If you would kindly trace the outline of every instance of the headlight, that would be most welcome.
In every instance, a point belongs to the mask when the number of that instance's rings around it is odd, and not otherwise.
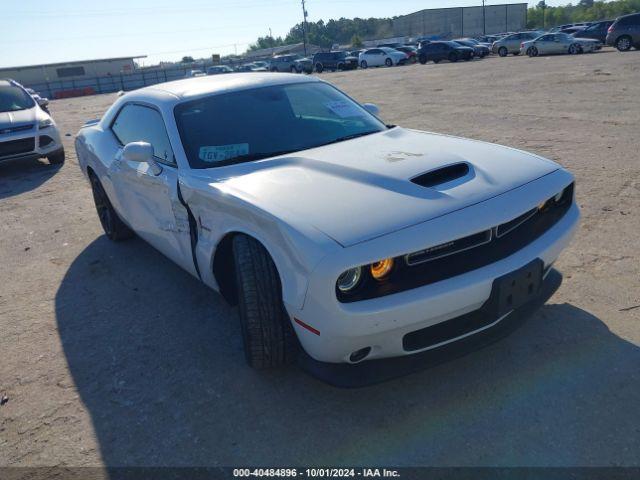
[[[337,281],[337,286],[340,291],[345,293],[350,291],[354,289],[360,282],[362,275],[362,267],[357,267],[348,270],[342,273],[339,277]]]
[[[381,260],[370,265],[370,271],[373,278],[377,280],[381,280],[389,274],[393,268],[394,262],[393,258],[386,258],[388,259]]]
[[[47,128],[53,124],[52,120],[50,118],[46,118],[44,119],[39,121],[38,128],[41,129]]]

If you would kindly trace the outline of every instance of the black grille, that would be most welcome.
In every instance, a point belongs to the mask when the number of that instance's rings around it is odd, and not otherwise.
[[[35,140],[32,136],[31,138],[22,139],[4,142],[0,142],[0,156],[6,156],[15,155],[32,152],[35,147]]]
[[[518,217],[497,227],[496,232],[496,236],[500,237],[508,233],[513,230],[526,221],[534,215],[538,213],[538,208],[535,208]]]
[[[460,252],[470,248],[474,248],[490,241],[492,237],[492,231],[488,230],[483,232],[452,241],[410,254],[405,257],[407,265],[412,266],[428,261],[434,260],[438,258]]]
[[[0,133],[6,134],[7,133],[12,133],[31,130],[34,126],[34,124],[28,124],[26,125],[22,125],[11,127],[0,127]]]
[[[53,141],[54,140],[50,137],[46,135],[42,135],[39,139],[39,143],[40,147],[44,147],[52,143]]]
[[[532,215],[522,221],[524,214],[500,226],[509,225],[520,218],[521,223],[509,231],[505,227],[503,236],[493,236],[491,241],[478,246],[427,261],[411,266],[406,264],[405,257],[396,257],[394,270],[385,282],[376,282],[365,268],[365,278],[360,286],[352,293],[346,294],[336,289],[338,300],[345,303],[381,297],[430,284],[460,275],[496,262],[513,254],[539,238],[560,220],[572,205],[574,187],[572,183],[565,189],[561,198],[557,202],[552,198],[548,200]]]
[[[469,170],[469,166],[465,163],[458,163],[431,171],[414,178],[410,180],[416,184],[425,187],[431,187],[445,183],[462,177],[468,174]]]
[[[407,351],[414,351],[422,349],[457,338],[461,336],[488,326],[497,321],[497,318],[488,315],[481,309],[479,309],[447,321],[406,334],[403,338],[403,349]]]

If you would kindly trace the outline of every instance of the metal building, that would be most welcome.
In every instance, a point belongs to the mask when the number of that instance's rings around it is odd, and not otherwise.
[[[25,85],[40,84],[48,82],[65,81],[75,81],[90,78],[133,73],[136,68],[134,59],[147,57],[145,56],[135,56],[131,57],[125,57],[56,63],[18,67],[0,68],[0,78],[11,78]]]
[[[516,3],[485,6],[443,8],[437,9],[427,9],[393,19],[393,31],[395,37],[414,37],[425,36],[430,37],[455,38],[495,33],[519,31],[526,29],[527,3]]]

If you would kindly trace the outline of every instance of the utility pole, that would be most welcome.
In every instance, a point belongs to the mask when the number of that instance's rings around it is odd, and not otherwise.
[[[303,40],[304,52],[305,58],[307,55],[307,41],[306,37],[307,23],[307,13],[305,5],[305,0],[301,0],[302,7],[303,13],[303,22],[302,26],[303,34]]]
[[[483,0],[482,3],[483,22],[483,35],[486,35],[486,24],[485,5],[485,0]]]
[[[546,30],[546,1],[543,0],[542,2],[543,20],[543,30]]]

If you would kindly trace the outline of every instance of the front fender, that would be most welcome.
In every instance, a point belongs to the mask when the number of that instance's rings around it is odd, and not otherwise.
[[[270,254],[276,266],[281,280],[283,300],[286,304],[301,310],[303,306],[310,274],[320,262],[324,256],[342,248],[334,241],[315,228],[290,218],[289,214],[271,206],[260,205],[253,199],[239,192],[226,190],[224,183],[210,183],[192,179],[181,179],[181,191],[196,220],[198,231],[198,240],[196,246],[196,257],[203,282],[215,290],[221,290],[213,272],[213,260],[219,244],[230,233],[240,233],[248,235],[259,241]]]

